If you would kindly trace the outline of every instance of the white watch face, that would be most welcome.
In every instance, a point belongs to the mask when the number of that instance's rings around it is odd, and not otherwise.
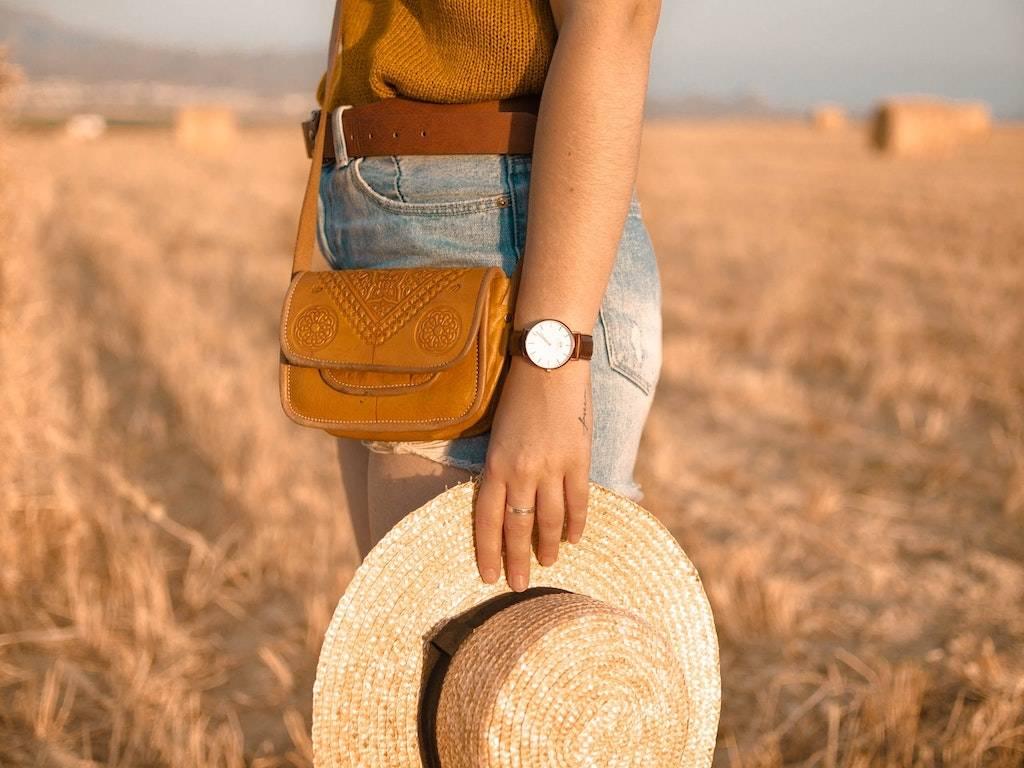
[[[525,335],[525,350],[530,360],[540,367],[549,368],[556,368],[566,363],[571,357],[574,345],[574,340],[571,330],[563,323],[554,319],[546,319],[538,322],[530,327]]]

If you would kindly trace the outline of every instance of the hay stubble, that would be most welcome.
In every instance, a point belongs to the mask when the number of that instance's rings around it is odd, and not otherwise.
[[[639,193],[663,271],[666,360],[637,469],[650,507],[672,528],[704,577],[722,635],[724,701],[718,765],[919,765],[1018,765],[1024,744],[1023,622],[1018,609],[1024,599],[1024,373],[1024,262],[1024,132],[998,127],[990,140],[938,162],[876,157],[856,132],[821,133],[799,124],[658,124],[646,127]],[[3,139],[0,338],[0,760],[2,765],[308,766],[311,688],[320,638],[356,562],[330,440],[287,422],[276,399],[277,323],[305,167],[297,131],[241,134],[239,149],[218,157],[179,152],[172,136],[113,132],[65,157],[31,134]]]

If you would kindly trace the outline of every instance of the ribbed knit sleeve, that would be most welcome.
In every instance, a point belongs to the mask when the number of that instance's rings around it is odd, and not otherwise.
[[[340,76],[330,84],[322,77],[317,94],[318,102],[330,110],[341,104],[360,104],[396,96],[432,102],[467,102],[541,93],[557,34],[548,0],[345,0],[342,28],[343,52]]]

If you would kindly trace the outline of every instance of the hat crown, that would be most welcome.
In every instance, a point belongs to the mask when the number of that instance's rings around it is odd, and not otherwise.
[[[627,754],[639,765],[678,765],[684,759],[689,719],[689,697],[684,671],[670,643],[654,626],[635,613],[582,593],[560,592],[522,600],[492,615],[462,642],[447,668],[438,703],[436,739],[438,757],[443,768],[495,768],[508,765],[580,765],[607,759],[610,754]]]

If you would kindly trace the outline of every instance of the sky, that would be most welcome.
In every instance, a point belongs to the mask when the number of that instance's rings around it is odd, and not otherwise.
[[[652,54],[650,96],[663,98],[698,93],[725,96],[751,92],[780,107],[803,108],[820,101],[839,101],[854,109],[868,108],[880,95],[924,93],[989,101],[998,115],[1024,117],[1024,2],[1017,0],[665,0]],[[133,40],[202,49],[287,49],[325,46],[334,0],[176,0],[172,3],[124,0],[15,0],[15,4],[46,12],[72,24]]]

